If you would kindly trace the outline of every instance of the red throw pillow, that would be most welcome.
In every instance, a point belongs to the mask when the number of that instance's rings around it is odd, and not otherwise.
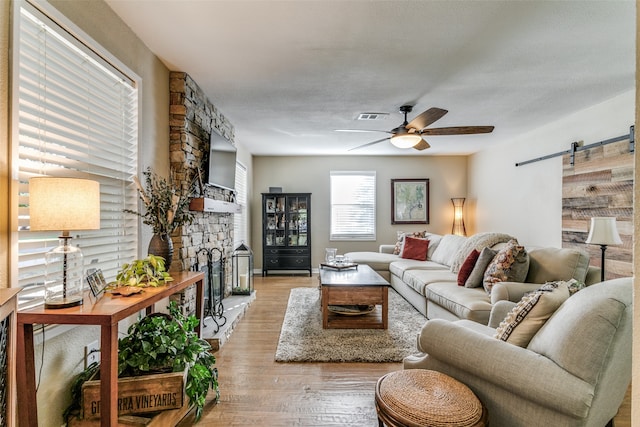
[[[418,260],[423,261],[427,259],[427,255],[429,240],[425,239],[415,238],[409,236],[405,236],[405,240],[401,258]]]
[[[458,273],[457,282],[458,286],[465,286],[465,284],[470,275],[473,270],[476,263],[479,257],[480,253],[478,250],[474,249],[468,256],[462,264]]]

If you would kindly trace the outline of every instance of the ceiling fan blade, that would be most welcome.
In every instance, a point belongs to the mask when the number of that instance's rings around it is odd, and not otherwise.
[[[439,128],[423,129],[420,133],[424,135],[450,135],[473,134],[490,133],[494,130],[494,126],[462,126],[460,127],[447,127]]]
[[[423,140],[419,142],[419,143],[412,147],[413,148],[417,150],[421,151],[425,149],[430,148],[430,144],[426,141],[423,138]]]
[[[379,143],[383,141],[388,140],[391,138],[389,137],[385,138],[383,138],[378,140],[367,143],[353,148],[351,148],[347,151],[351,151],[362,148]]]
[[[347,129],[336,129],[334,131],[338,132],[342,132],[361,133],[378,132],[387,133],[392,133],[392,132],[385,130],[375,130]]]
[[[410,122],[406,126],[407,129],[411,129],[411,128],[420,130],[428,126],[443,117],[448,111],[440,108],[433,107],[425,111],[416,117]]]

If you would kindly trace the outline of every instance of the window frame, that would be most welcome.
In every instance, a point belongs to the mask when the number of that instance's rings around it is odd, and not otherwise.
[[[376,171],[335,171],[331,170],[329,176],[330,222],[329,241],[376,241],[377,219],[377,175]],[[372,199],[369,204],[371,205],[369,215],[371,221],[368,228],[369,232],[364,233],[340,232],[334,229],[334,220],[336,213],[334,198],[335,192],[333,185],[333,177],[347,177],[349,176],[358,176],[364,178],[372,179],[371,193]]]
[[[141,117],[142,94],[142,79],[92,38],[48,3],[25,0],[15,0],[12,9],[12,51],[10,68],[11,74],[10,89],[10,136],[9,145],[11,153],[9,161],[11,181],[8,199],[9,207],[10,246],[9,255],[9,282],[11,287],[20,287],[20,257],[19,244],[21,237],[20,202],[21,196],[21,175],[19,146],[21,146],[20,134],[21,64],[21,16],[23,8],[53,29],[57,35],[93,61],[106,69],[115,76],[136,90],[131,107],[135,108],[135,116],[129,121],[135,125],[135,129],[131,134],[129,141],[133,141],[131,149],[135,157],[126,168],[126,176],[121,177],[123,195],[119,203],[133,203],[137,206],[137,195],[131,179],[138,171],[139,133]],[[117,240],[129,240],[135,254],[139,252],[139,220],[132,218],[131,227],[127,227],[131,232],[126,236],[118,234]],[[91,173],[71,170],[74,176],[92,177]],[[85,256],[85,268],[91,260]],[[106,204],[102,199],[101,204],[102,213]],[[40,305],[32,301],[28,307]],[[50,241],[52,236],[45,236]]]
[[[240,207],[241,213],[234,213],[234,249],[240,245],[243,241],[250,247],[249,243],[248,218],[248,169],[245,165],[238,161],[236,161],[236,202]],[[238,188],[238,180],[242,174],[244,179],[242,191]],[[241,233],[237,233],[240,228]],[[239,171],[243,171],[243,173],[239,173]]]

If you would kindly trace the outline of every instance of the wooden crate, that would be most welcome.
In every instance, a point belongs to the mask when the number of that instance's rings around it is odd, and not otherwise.
[[[122,378],[118,380],[118,415],[141,414],[181,408],[186,404],[186,400],[184,390],[187,371],[182,372],[159,374]],[[82,411],[81,416],[85,419],[94,419],[100,417],[100,381],[86,381],[82,387]]]

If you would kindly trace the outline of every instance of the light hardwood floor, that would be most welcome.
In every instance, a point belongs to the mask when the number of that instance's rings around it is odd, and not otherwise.
[[[255,288],[258,296],[232,334],[230,339],[216,354],[221,396],[219,404],[208,404],[198,425],[203,427],[216,426],[331,426],[377,426],[374,401],[374,386],[379,377],[389,372],[402,369],[402,363],[278,363],[273,361],[290,289],[296,287],[317,287],[317,277],[291,276],[270,276],[266,278],[255,277]],[[629,394],[615,420],[615,427],[631,427]],[[180,426],[193,426],[193,419],[188,417]]]

